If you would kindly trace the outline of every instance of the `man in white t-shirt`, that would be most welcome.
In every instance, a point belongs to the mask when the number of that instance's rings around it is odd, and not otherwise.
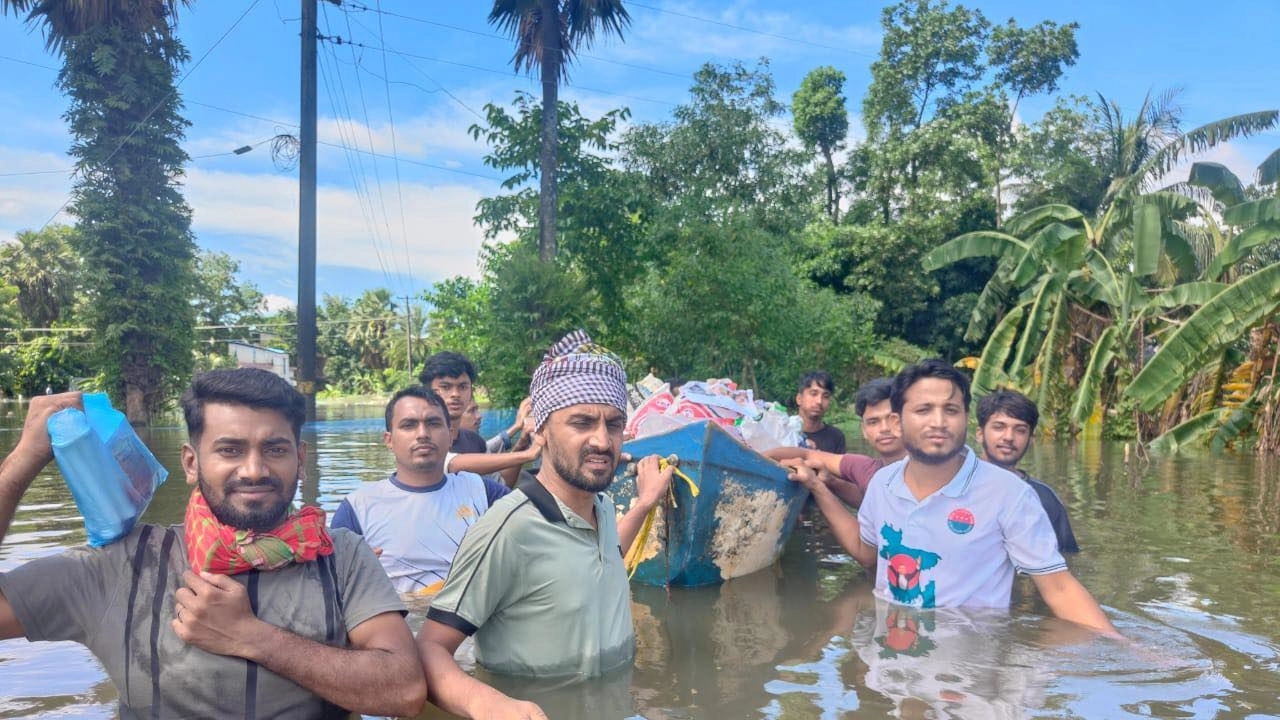
[[[362,535],[379,556],[382,566],[400,593],[434,594],[444,583],[454,556],[467,529],[498,499],[510,492],[507,487],[469,472],[445,473],[444,466],[451,439],[447,404],[438,394],[425,386],[413,386],[396,393],[386,407],[384,441],[395,457],[396,471],[386,478],[363,486],[343,499],[333,517],[332,527],[344,527]]]
[[[855,519],[803,461],[786,461],[794,466],[793,477],[810,489],[839,542],[862,566],[875,568],[877,594],[889,601],[919,607],[1007,607],[1015,570],[1029,575],[1056,616],[1111,634],[1117,632],[1090,593],[1071,574],[1057,548],[1054,532],[1034,490],[1017,476],[980,459],[965,444],[970,399],[968,378],[947,363],[932,359],[904,369],[895,379],[890,401],[900,421],[907,457],[880,470],[873,478]]]

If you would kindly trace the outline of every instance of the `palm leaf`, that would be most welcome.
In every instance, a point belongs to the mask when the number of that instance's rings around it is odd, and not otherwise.
[[[1192,164],[1187,183],[1204,188],[1210,191],[1214,199],[1224,206],[1231,206],[1246,201],[1245,193],[1243,185],[1238,177],[1223,164],[1212,162],[1197,162]]]
[[[930,272],[966,259],[981,257],[1000,257],[1008,253],[1020,256],[1027,251],[1027,246],[1018,238],[1008,234],[994,231],[977,231],[961,235],[939,246],[925,255],[922,260],[923,270]]]
[[[1188,132],[1154,153],[1127,181],[1127,187],[1118,194],[1124,195],[1137,188],[1137,183],[1163,176],[1189,157],[1203,152],[1235,138],[1245,137],[1277,127],[1280,123],[1280,110],[1267,110],[1229,117],[1205,125]]]
[[[974,373],[972,385],[972,393],[976,399],[984,396],[1000,386],[1009,384],[1003,369],[1024,313],[1024,307],[1018,306],[1001,319],[985,346],[978,366]]]
[[[1174,453],[1180,447],[1203,439],[1218,426],[1220,410],[1214,409],[1195,416],[1169,430],[1151,441],[1148,447],[1153,453]]]
[[[1091,415],[1099,400],[1102,383],[1106,376],[1106,370],[1115,356],[1114,345],[1118,331],[1116,325],[1110,325],[1103,332],[1095,343],[1084,375],[1081,379],[1070,413],[1070,422],[1073,430],[1080,428]]]
[[[1198,310],[1179,328],[1168,339],[1126,389],[1125,393],[1136,400],[1143,409],[1151,411],[1206,365],[1210,356],[1228,344],[1237,340],[1280,305],[1280,263],[1275,263],[1239,280],[1215,296]]]

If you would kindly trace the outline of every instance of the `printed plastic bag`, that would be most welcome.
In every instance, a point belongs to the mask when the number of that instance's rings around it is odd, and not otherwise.
[[[64,409],[50,417],[47,423],[56,462],[84,519],[89,544],[97,548],[127,536],[145,510],[159,485],[164,482],[168,474],[132,429],[123,414],[111,407],[105,394],[84,394],[83,399],[84,411],[73,408]]]

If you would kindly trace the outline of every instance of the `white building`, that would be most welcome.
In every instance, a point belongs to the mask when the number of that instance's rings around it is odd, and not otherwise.
[[[290,364],[288,355],[285,351],[229,340],[228,345],[231,354],[235,359],[237,368],[253,367],[270,371],[285,379],[291,384],[296,384]]]

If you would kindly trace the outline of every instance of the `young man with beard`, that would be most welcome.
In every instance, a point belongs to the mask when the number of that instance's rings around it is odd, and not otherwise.
[[[442,586],[464,533],[493,503],[510,492],[506,486],[470,472],[445,472],[444,463],[450,440],[449,418],[444,400],[427,387],[415,386],[397,392],[386,406],[384,443],[393,453],[397,469],[386,479],[364,485],[342,499],[331,524],[365,536],[399,593],[435,594]]]
[[[120,541],[100,548],[83,547],[33,561],[0,576],[0,638],[80,641],[98,658],[119,692],[121,717],[210,717],[345,718],[352,712],[379,715],[414,715],[426,701],[425,681],[399,599],[369,548],[352,533],[325,530],[323,511],[310,507],[292,512],[291,503],[303,473],[307,448],[299,439],[305,410],[303,397],[278,376],[259,369],[217,370],[197,377],[181,401],[191,441],[182,448],[182,465],[192,490],[183,526],[140,525]],[[12,519],[20,497],[53,455],[45,422],[59,409],[81,406],[80,393],[33,398],[19,442],[0,467],[0,540]]]
[[[470,718],[545,718],[545,714],[533,703],[512,699],[461,670],[452,656],[465,637],[474,635],[476,662],[497,674],[549,677],[594,676],[631,664],[635,650],[628,579],[622,562],[648,511],[663,497],[672,477],[670,468],[661,470],[657,456],[648,456],[637,463],[637,501],[624,517],[616,521],[613,501],[603,492],[611,485],[620,454],[627,407],[626,380],[620,360],[579,329],[555,344],[535,371],[530,388],[534,426],[544,441],[544,457],[538,476],[521,482],[511,494],[496,503],[467,533],[443,589],[436,597],[417,639],[434,703],[447,711]]]
[[[898,415],[893,412],[890,401],[892,379],[878,378],[862,384],[855,395],[855,411],[861,419],[861,430],[864,440],[876,450],[876,457],[853,453],[840,454],[802,448],[778,448],[767,451],[764,455],[779,462],[801,457],[841,500],[854,507],[860,504],[872,476],[884,466],[902,459],[907,454],[902,444]]]
[[[1019,476],[1035,491],[1054,530],[1061,552],[1078,552],[1079,548],[1064,504],[1051,487],[1017,468],[1018,463],[1027,451],[1038,422],[1038,408],[1029,398],[1015,391],[999,389],[981,398],[975,407],[978,423],[976,439],[982,447],[985,460]]]
[[[877,472],[855,519],[805,464],[793,460],[793,477],[810,489],[841,545],[862,565],[876,568],[876,591],[888,601],[919,607],[1008,607],[1014,571],[1030,575],[1054,615],[1105,633],[1118,634],[1093,597],[1070,573],[1060,553],[1050,524],[1033,490],[1017,476],[981,460],[964,444],[970,398],[968,378],[944,361],[930,360],[904,369],[895,379],[890,402],[900,418],[907,458]]]

